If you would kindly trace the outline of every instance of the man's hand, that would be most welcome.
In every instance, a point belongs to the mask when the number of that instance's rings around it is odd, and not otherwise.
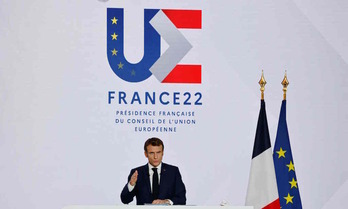
[[[137,170],[136,170],[131,177],[130,182],[129,182],[131,186],[135,186],[135,185],[137,181],[138,174]]]
[[[169,200],[166,199],[166,200],[157,199],[153,201],[152,204],[170,204]]]

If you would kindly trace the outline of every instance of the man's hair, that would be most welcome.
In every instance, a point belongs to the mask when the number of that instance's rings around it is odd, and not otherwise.
[[[144,147],[144,151],[147,152],[147,146],[151,145],[154,146],[161,146],[162,144],[162,150],[164,150],[164,145],[161,139],[155,137],[151,137],[153,138],[150,138],[145,142]]]

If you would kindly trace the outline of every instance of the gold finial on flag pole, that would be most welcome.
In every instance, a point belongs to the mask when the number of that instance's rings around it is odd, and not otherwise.
[[[286,97],[287,87],[289,84],[287,77],[287,73],[285,70],[285,75],[283,81],[281,83],[283,86],[283,92],[284,92],[283,96],[283,100],[286,100]]]
[[[261,78],[259,82],[260,87],[261,85],[260,91],[261,89],[261,100],[264,100],[264,94],[265,86],[267,83],[265,79],[263,74],[263,70],[262,69],[262,74]]]

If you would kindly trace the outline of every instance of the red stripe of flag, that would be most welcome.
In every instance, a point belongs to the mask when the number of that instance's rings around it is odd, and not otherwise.
[[[176,65],[176,66],[167,76],[162,82],[163,83],[201,83],[201,65]]]
[[[280,205],[279,198],[277,199],[271,203],[261,209],[279,209],[280,207]]]
[[[201,29],[202,27],[202,20],[201,22],[202,16],[202,11],[200,10],[178,10],[164,9],[162,10],[166,15],[173,23],[177,28],[182,28]]]

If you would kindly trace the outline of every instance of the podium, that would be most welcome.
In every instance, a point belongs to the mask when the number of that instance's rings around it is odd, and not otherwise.
[[[140,205],[142,206],[134,205],[74,205],[70,206],[67,206],[61,209],[254,209],[253,206],[200,206],[180,205],[175,205],[171,206],[163,205]]]

